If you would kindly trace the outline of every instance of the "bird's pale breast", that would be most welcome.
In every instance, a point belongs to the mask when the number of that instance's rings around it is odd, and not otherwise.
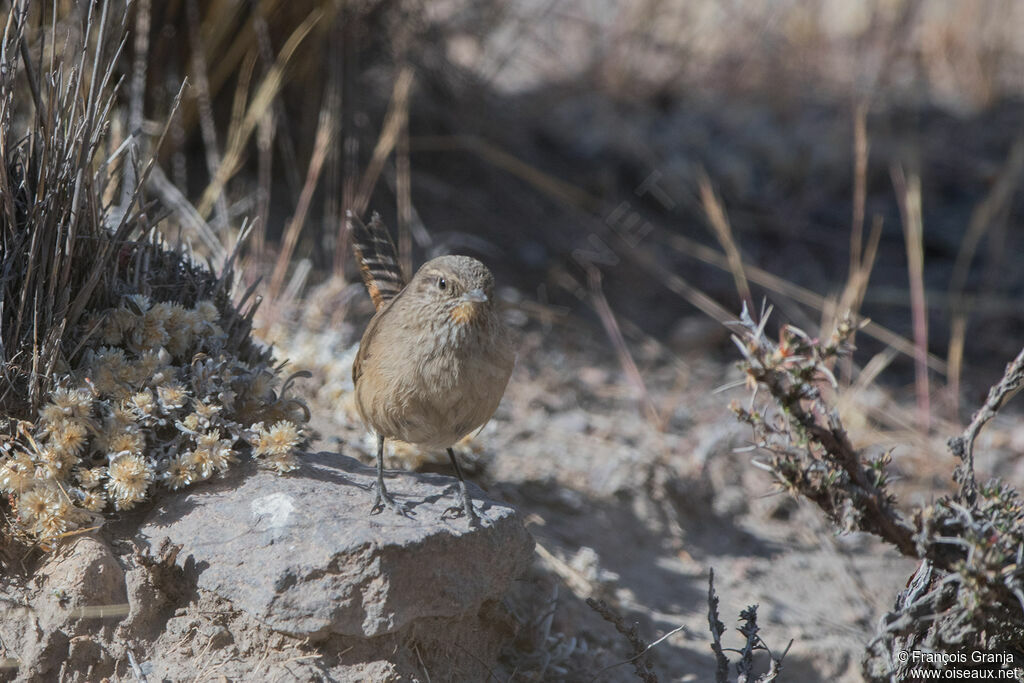
[[[427,331],[423,328],[392,323],[400,318],[382,310],[382,314],[367,330],[360,353],[360,375],[356,382],[356,400],[358,409],[365,423],[384,436],[432,448],[446,448],[486,423],[497,409],[514,366],[514,355],[505,329],[496,316],[490,313],[472,329],[464,331],[469,337]]]

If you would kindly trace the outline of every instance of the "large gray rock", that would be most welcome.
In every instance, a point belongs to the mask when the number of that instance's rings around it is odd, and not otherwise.
[[[442,519],[444,510],[455,503],[455,479],[438,475],[391,472],[386,479],[389,492],[412,505],[415,516],[408,520],[388,510],[370,517],[375,471],[352,459],[332,453],[304,455],[301,469],[284,476],[243,466],[229,479],[199,486],[185,494],[169,497],[150,513],[140,531],[141,539],[158,549],[165,538],[183,547],[176,561],[195,576],[198,587],[221,596],[271,628],[287,634],[319,640],[335,635],[365,637],[394,633],[417,621],[476,615],[485,602],[501,599],[513,579],[527,569],[534,543],[512,507],[483,499],[479,489],[470,487],[483,524],[473,529],[464,518]]]

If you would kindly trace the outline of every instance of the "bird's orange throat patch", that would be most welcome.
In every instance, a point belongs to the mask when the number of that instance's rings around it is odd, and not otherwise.
[[[477,307],[474,302],[463,302],[454,307],[450,315],[452,321],[459,325],[464,325],[473,321],[476,317],[478,313]]]

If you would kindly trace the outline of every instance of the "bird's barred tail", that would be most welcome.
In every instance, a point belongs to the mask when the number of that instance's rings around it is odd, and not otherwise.
[[[397,251],[385,226],[376,212],[372,215],[369,224],[365,224],[353,213],[349,211],[348,218],[349,229],[352,235],[354,248],[364,283],[377,310],[401,291],[406,282],[398,262]]]

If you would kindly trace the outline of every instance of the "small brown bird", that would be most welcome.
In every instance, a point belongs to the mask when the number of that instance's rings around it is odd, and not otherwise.
[[[380,512],[386,505],[403,516],[410,512],[387,492],[383,477],[383,451],[386,438],[392,438],[430,448],[445,448],[459,481],[460,507],[450,508],[476,525],[479,521],[466,488],[464,476],[451,446],[467,434],[483,426],[497,409],[512,371],[515,358],[508,332],[495,310],[493,297],[494,279],[486,265],[468,256],[442,256],[426,262],[406,286],[391,239],[376,213],[367,226],[350,214],[350,229],[365,284],[377,310],[366,328],[353,366],[356,406],[365,424],[377,433],[377,487],[372,513]]]

